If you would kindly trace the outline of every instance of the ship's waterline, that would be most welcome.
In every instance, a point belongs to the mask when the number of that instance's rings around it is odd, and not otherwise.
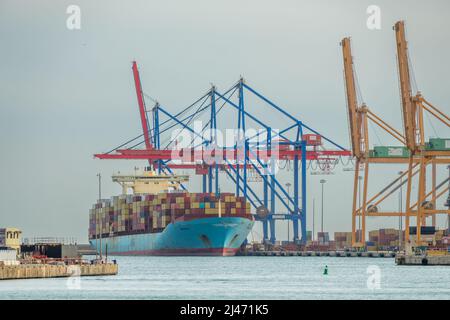
[[[246,217],[207,217],[184,221],[177,221],[168,225],[162,232],[125,235],[108,237],[100,239],[90,239],[90,245],[100,251],[100,244],[102,248],[102,252],[107,252],[112,255],[194,255],[217,256],[230,256],[235,254],[247,237],[253,226],[254,220]]]

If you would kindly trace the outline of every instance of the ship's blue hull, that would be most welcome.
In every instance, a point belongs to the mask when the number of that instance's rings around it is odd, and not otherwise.
[[[207,217],[205,218],[198,218],[187,221],[178,221],[174,223],[170,223],[162,232],[115,236],[102,239],[101,245],[103,249],[103,254],[107,251],[109,255],[214,255],[225,256],[234,255],[247,237],[253,226],[254,221],[241,217]],[[100,250],[100,240],[91,239],[90,244],[95,249]]]

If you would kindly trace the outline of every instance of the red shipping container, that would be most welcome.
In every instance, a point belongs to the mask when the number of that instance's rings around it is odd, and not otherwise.
[[[302,134],[302,139],[305,141],[308,146],[318,146],[322,144],[321,137],[320,135],[312,134],[304,134],[303,136]]]

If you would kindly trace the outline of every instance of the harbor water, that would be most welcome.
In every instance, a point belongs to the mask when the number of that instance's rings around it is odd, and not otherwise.
[[[116,276],[44,279],[8,280],[0,282],[0,299],[315,299],[450,299],[450,274],[448,267],[432,266],[396,266],[393,258],[372,258],[314,257],[146,257],[116,257],[120,273]],[[323,274],[326,266],[329,274]]]

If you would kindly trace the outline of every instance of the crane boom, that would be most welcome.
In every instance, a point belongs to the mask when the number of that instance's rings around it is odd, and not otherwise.
[[[145,142],[146,149],[151,150],[153,149],[153,146],[151,140],[147,117],[143,95],[141,83],[136,61],[133,61],[132,66],[136,92],[139,108],[141,121]]]
[[[348,113],[349,123],[353,155],[356,159],[354,179],[353,199],[352,204],[352,246],[364,246],[365,242],[365,232],[367,201],[368,173],[369,173],[368,152],[369,147],[368,126],[368,107],[363,103],[360,107],[358,104],[355,76],[350,38],[342,39],[341,44],[343,52],[344,71]],[[357,238],[356,231],[357,207],[357,199],[361,191],[359,188],[359,179],[360,165],[363,165],[364,169],[363,192],[362,190],[363,197],[360,220],[361,224],[361,230]]]
[[[397,58],[399,74],[402,106],[404,131],[406,145],[411,152],[415,152],[417,148],[416,133],[417,130],[416,119],[417,106],[412,93],[410,73],[408,59],[408,52],[407,43],[405,35],[405,28],[404,21],[398,21],[394,27],[396,35]]]
[[[350,131],[352,150],[353,156],[360,158],[363,156],[361,149],[361,131],[359,118],[358,111],[358,105],[354,72],[353,65],[353,59],[352,55],[351,50],[350,38],[344,38],[341,42],[343,52],[344,68],[344,72],[346,88],[346,93],[348,112]]]

